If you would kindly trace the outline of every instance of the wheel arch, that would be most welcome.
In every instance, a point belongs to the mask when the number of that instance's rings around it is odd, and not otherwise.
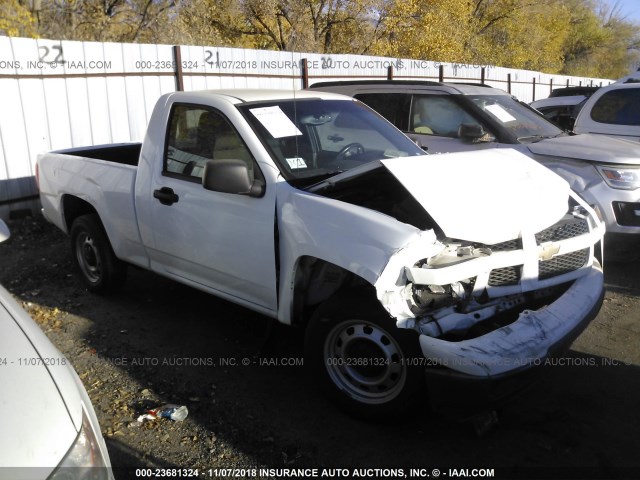
[[[328,299],[351,289],[357,289],[360,295],[365,295],[373,302],[377,302],[375,287],[362,277],[347,269],[321,258],[306,255],[299,258],[296,262],[293,274],[292,319],[292,325],[305,327],[316,308]]]
[[[102,223],[100,216],[96,208],[89,202],[71,194],[66,194],[62,196],[61,204],[63,215],[63,219],[67,232],[70,232],[74,221],[80,216],[90,214],[96,214]]]

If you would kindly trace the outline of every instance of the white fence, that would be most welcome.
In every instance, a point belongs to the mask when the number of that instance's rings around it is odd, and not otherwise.
[[[160,95],[177,89],[192,90],[224,88],[302,88],[317,81],[365,78],[385,78],[480,82],[509,91],[525,102],[547,97],[551,88],[570,85],[607,85],[611,80],[545,74],[536,72],[488,66],[465,65],[417,60],[351,55],[331,55],[207,47],[82,42],[0,37],[0,219],[37,208],[37,192],[34,179],[36,158],[39,153],[63,148],[119,142],[142,141],[153,106]]]

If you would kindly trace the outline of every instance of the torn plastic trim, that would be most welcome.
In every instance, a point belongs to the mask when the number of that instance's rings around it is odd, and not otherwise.
[[[439,310],[436,314],[427,316],[422,318],[418,321],[417,326],[419,333],[433,337],[439,337],[449,332],[463,330],[470,328],[474,325],[494,316],[498,313],[515,307],[526,302],[523,294],[492,301],[487,304],[479,305],[473,310],[465,312],[458,312],[455,308],[443,309]]]
[[[539,289],[525,294],[510,295],[497,298],[484,303],[470,302],[463,310],[453,307],[438,309],[435,313],[425,315],[417,318],[413,328],[420,334],[424,334],[433,337],[440,337],[448,333],[464,331],[498,314],[509,311],[538,299],[552,297],[559,287]]]
[[[418,285],[443,285],[453,283],[461,279],[473,277],[482,272],[488,272],[495,269],[513,266],[519,266],[525,264],[530,257],[534,256],[536,261],[541,260],[548,260],[558,256],[563,255],[591,247],[601,239],[602,232],[594,230],[587,234],[557,242],[547,242],[535,248],[533,254],[524,249],[510,252],[500,252],[484,257],[475,257],[468,259],[473,261],[462,262],[442,268],[405,267],[405,274],[408,280]],[[553,250],[553,254],[549,253]]]
[[[443,251],[447,247],[438,241],[434,230],[418,231],[411,236],[406,244],[392,255],[374,285],[378,300],[391,316],[399,321],[416,317],[411,311],[406,299],[405,288],[408,282],[405,270],[406,265],[413,265],[421,259],[432,257]]]
[[[571,335],[598,305],[603,291],[603,273],[598,264],[594,263],[589,273],[576,280],[563,295],[551,304],[536,311],[524,310],[515,322],[479,337],[458,342],[452,342],[424,335],[419,338],[420,346],[425,357],[431,361],[455,371],[477,377],[489,377],[536,365],[542,359],[547,357],[553,347]]]
[[[499,252],[484,256],[471,256],[466,260],[437,268],[407,267],[419,262],[448,252],[453,246],[443,244],[437,240],[433,231],[422,232],[407,245],[393,255],[375,285],[379,301],[396,320],[398,328],[413,328],[414,323],[406,320],[416,318],[416,313],[411,307],[412,290],[407,291],[407,285],[454,286],[468,279],[475,279],[474,295],[484,291],[489,298],[495,298],[547,288],[576,279],[588,273],[592,266],[594,258],[593,245],[600,241],[604,233],[604,226],[600,223],[595,223],[591,231],[573,238],[536,245],[533,234],[523,235],[523,249],[513,251]],[[544,279],[539,279],[539,262],[589,248],[587,261],[582,267]],[[522,279],[517,284],[509,286],[488,286],[489,276],[493,270],[512,266],[522,268]],[[551,245],[553,254],[549,255]]]

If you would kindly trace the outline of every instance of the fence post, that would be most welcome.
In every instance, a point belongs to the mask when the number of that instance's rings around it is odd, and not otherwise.
[[[568,89],[570,85],[570,81],[568,78],[566,82],[566,86]]]
[[[507,91],[510,95],[511,93],[511,73],[508,73],[507,76]]]
[[[302,88],[305,89],[309,87],[309,78],[308,65],[308,61],[306,58],[302,58],[301,61],[302,66],[301,70],[302,80]]]
[[[532,94],[533,98],[532,101],[535,101],[536,97],[536,80],[534,76],[532,86]]]
[[[444,67],[441,63],[439,66],[439,82],[442,83],[444,82]]]
[[[387,80],[389,81],[393,80],[393,65],[389,65],[387,68]]]
[[[551,94],[553,90],[553,78],[551,78],[550,81],[550,87],[549,94]]]
[[[485,83],[485,67],[481,67],[481,84],[484,85]]]
[[[173,46],[173,52],[175,67],[175,79],[176,91],[184,91],[183,74],[181,56],[181,51],[180,46]]]

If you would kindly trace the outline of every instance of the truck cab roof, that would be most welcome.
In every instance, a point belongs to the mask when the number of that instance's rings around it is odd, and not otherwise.
[[[192,99],[199,98],[203,100],[212,96],[227,97],[231,103],[248,103],[256,101],[265,101],[291,99],[323,98],[328,99],[346,99],[343,95],[333,93],[317,91],[276,89],[220,89],[218,90],[209,90],[186,92],[175,92],[168,95],[187,96]]]

